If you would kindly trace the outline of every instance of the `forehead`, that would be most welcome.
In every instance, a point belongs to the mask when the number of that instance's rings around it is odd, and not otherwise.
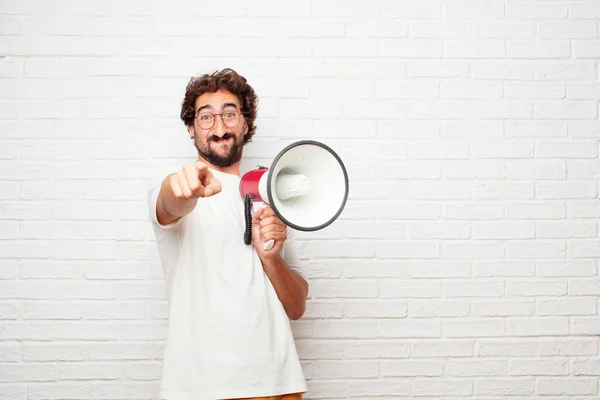
[[[239,110],[240,106],[240,102],[237,96],[225,90],[220,89],[213,93],[205,93],[198,97],[195,102],[195,109],[197,110],[202,107],[209,106],[205,108],[217,110],[221,110],[225,105],[230,104],[234,104]]]

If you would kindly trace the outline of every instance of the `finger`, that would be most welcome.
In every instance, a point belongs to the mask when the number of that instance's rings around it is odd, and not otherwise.
[[[260,233],[262,238],[271,237],[271,238],[280,239],[285,239],[286,237],[286,231],[282,230],[275,226],[270,226],[262,228],[261,227]]]
[[[181,188],[182,196],[185,199],[189,199],[193,197],[193,194],[189,186],[187,179],[183,170],[180,170],[177,174],[177,180],[180,187]]]
[[[204,197],[205,193],[205,188],[202,184],[200,178],[198,177],[197,170],[195,164],[189,165],[184,166],[184,171],[187,182],[190,189],[194,197]]]
[[[286,226],[279,218],[275,216],[267,217],[265,219],[264,214],[260,220],[261,228],[262,226],[273,225],[278,225],[284,227]]]
[[[183,193],[180,185],[178,181],[177,175],[174,175],[171,179],[170,184],[175,198],[181,198],[183,197]]]
[[[275,216],[275,213],[272,207],[268,206],[263,208],[264,211],[261,218],[263,219],[267,217],[274,216]]]
[[[264,242],[271,240],[273,240],[281,242],[285,240],[286,238],[285,233],[281,232],[274,231],[270,231],[263,234],[262,230],[261,232],[261,240]]]
[[[205,186],[205,196],[210,196],[218,193],[221,192],[222,188],[221,182],[216,178],[213,176],[211,180]]]
[[[265,211],[264,208],[259,208],[253,215],[253,221],[254,219],[256,223],[260,222],[261,216],[264,212]]]

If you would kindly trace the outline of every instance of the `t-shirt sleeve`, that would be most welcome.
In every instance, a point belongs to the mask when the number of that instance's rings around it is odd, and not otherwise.
[[[287,238],[281,250],[283,259],[285,260],[289,268],[296,272],[306,280],[308,281],[307,273],[300,259],[299,250],[299,244],[296,238],[295,230],[289,227],[287,229]]]
[[[160,224],[157,217],[156,208],[158,197],[161,189],[162,183],[166,176],[156,175],[151,178],[149,182],[148,193],[148,208],[149,218],[154,228],[162,229],[167,230],[172,229],[180,225],[185,218],[181,218],[176,221],[169,224]]]

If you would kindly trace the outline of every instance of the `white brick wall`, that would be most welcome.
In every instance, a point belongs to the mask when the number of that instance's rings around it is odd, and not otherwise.
[[[329,144],[340,153],[350,173],[350,200],[340,219],[323,231],[298,234],[311,285],[307,314],[293,325],[310,390],[306,397],[316,399],[518,399],[599,399],[600,363],[599,188],[600,0],[464,0],[290,1],[0,0],[0,399],[155,399],[168,317],[162,273],[146,214],[145,191],[148,176],[173,162],[181,164],[195,155],[178,115],[185,86],[191,75],[231,66],[249,78],[260,96],[257,137],[246,149],[245,169],[268,162],[286,143],[311,137]]]

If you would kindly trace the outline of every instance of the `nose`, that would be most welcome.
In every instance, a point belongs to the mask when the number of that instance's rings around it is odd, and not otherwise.
[[[212,128],[212,131],[214,135],[220,138],[226,133],[226,128],[223,122],[222,117],[221,115],[216,115],[215,118],[214,124]]]

